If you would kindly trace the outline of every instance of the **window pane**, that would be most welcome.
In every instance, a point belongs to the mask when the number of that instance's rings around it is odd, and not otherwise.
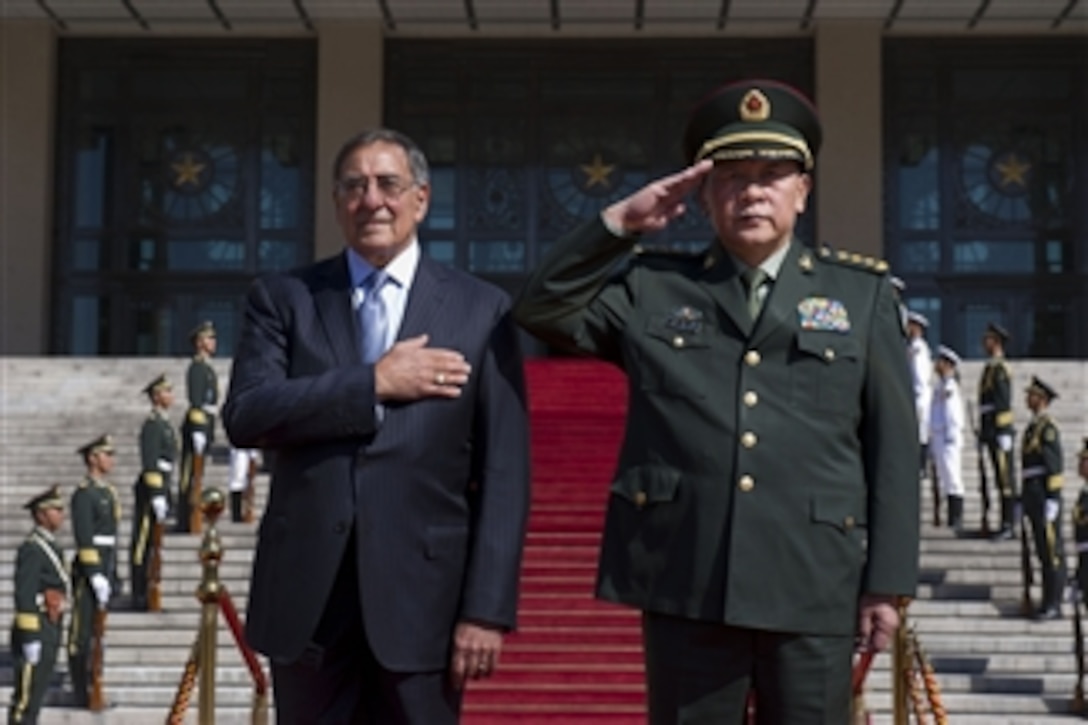
[[[168,240],[167,245],[167,266],[169,270],[184,271],[231,271],[245,269],[245,243],[237,240]]]
[[[427,228],[434,229],[453,229],[456,225],[456,170],[449,167],[432,167],[430,171],[431,181],[431,195],[428,213],[424,223]]]
[[[523,272],[525,268],[525,246],[524,242],[500,241],[489,241],[471,241],[469,247],[469,270],[473,272],[488,273],[514,273]]]
[[[271,271],[286,270],[298,266],[301,262],[301,246],[298,242],[291,240],[264,239],[260,242],[258,255],[259,259],[259,269],[263,271]]]
[[[919,122],[919,127],[903,132],[899,142],[898,173],[899,221],[901,228],[913,230],[931,230],[939,228],[940,214],[939,164],[939,148],[935,134],[929,122]]]
[[[100,249],[100,240],[95,238],[74,239],[71,263],[73,270],[82,271],[94,271],[102,268]]]
[[[452,266],[456,266],[456,253],[457,247],[455,242],[448,240],[430,240],[423,243],[423,248],[427,256],[439,262]]]
[[[171,343],[175,324],[173,311],[170,307],[147,301],[137,302],[134,310],[135,326],[135,355],[165,355],[174,354]]]
[[[901,273],[922,273],[927,272],[934,273],[940,270],[941,246],[938,240],[907,240],[900,243],[897,263],[893,265],[895,270]]]
[[[484,167],[468,170],[467,226],[471,230],[524,233],[526,225],[524,214],[526,210],[526,174],[522,168],[496,167]]]
[[[1035,272],[1035,263],[1034,244],[1029,241],[973,241],[955,243],[953,249],[953,271],[963,273],[996,273],[1029,274]]]
[[[73,186],[75,211],[75,226],[80,227],[103,227],[106,214],[107,195],[112,177],[112,129],[97,127],[84,129],[75,159],[75,177]]]
[[[953,76],[953,94],[957,100],[975,102],[980,101],[1006,103],[1015,106],[1030,100],[1062,100],[1068,97],[1071,85],[1069,72],[1061,69],[1030,70],[1026,69],[970,69],[954,71]]]
[[[260,160],[260,224],[262,228],[269,229],[298,228],[299,220],[302,175],[300,165],[301,155],[299,136],[289,119],[274,119],[267,122],[268,128],[263,136]]]
[[[107,352],[109,307],[107,299],[92,295],[78,295],[73,296],[69,346],[71,354],[89,356]]]

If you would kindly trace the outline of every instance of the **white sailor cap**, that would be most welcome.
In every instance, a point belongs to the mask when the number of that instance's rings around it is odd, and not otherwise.
[[[928,329],[929,325],[929,319],[924,315],[915,311],[909,311],[907,314],[907,321],[916,323],[922,327]]]
[[[940,359],[944,359],[957,366],[960,364],[961,360],[960,356],[951,348],[942,344],[937,348],[937,357]]]

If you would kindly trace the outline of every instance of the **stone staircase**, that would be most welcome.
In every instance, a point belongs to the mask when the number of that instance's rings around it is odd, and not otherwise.
[[[929,525],[932,510],[928,483],[923,483],[922,585],[909,613],[937,673],[950,719],[955,725],[1081,722],[1066,713],[1076,678],[1070,608],[1062,621],[1033,623],[1018,616],[1020,585],[1018,541],[994,543],[973,537],[956,538]],[[60,483],[68,495],[81,478],[82,464],[74,449],[103,432],[113,433],[118,452],[114,479],[126,514],[121,526],[120,574],[127,580],[132,487],[137,471],[137,434],[148,408],[140,389],[160,372],[166,372],[180,393],[170,418],[179,423],[183,410],[185,359],[0,358],[0,688],[10,695],[11,681],[7,623],[11,621],[13,554],[30,525],[21,503],[53,482]],[[171,534],[166,537],[163,566],[164,612],[155,614],[114,611],[109,616],[105,672],[106,694],[117,706],[101,716],[47,705],[41,724],[106,722],[120,725],[163,721],[196,632],[199,606],[193,595],[200,578],[197,536]],[[1028,418],[1021,393],[1033,373],[1041,376],[1062,393],[1051,409],[1062,430],[1066,461],[1065,522],[1070,572],[1075,569],[1069,513],[1081,485],[1076,473],[1076,455],[1088,430],[1088,362],[1014,361],[1016,426],[1022,431]],[[216,701],[218,723],[248,723],[252,691],[247,672],[224,624],[220,625]],[[226,555],[219,573],[240,611],[244,611],[256,526],[220,522]],[[867,698],[877,723],[891,723],[889,657],[881,654],[870,677]],[[976,530],[980,516],[976,457],[972,446],[964,455],[968,495],[965,516],[970,531]],[[222,450],[207,468],[206,483],[225,487],[227,471]],[[969,361],[962,372],[965,395],[972,399],[981,365]],[[60,701],[68,684],[62,655],[49,701]],[[74,546],[67,522],[59,537],[69,556]],[[230,361],[215,361],[224,390]],[[267,478],[258,478],[258,511],[264,503]],[[629,723],[644,722],[643,716],[631,714]],[[524,717],[511,716],[509,722],[531,722]],[[226,445],[221,430],[216,445]]]

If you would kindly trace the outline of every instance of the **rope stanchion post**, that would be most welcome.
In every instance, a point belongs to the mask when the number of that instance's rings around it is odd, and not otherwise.
[[[218,570],[223,552],[216,524],[217,519],[224,509],[225,501],[222,491],[216,487],[209,487],[202,492],[201,508],[207,524],[200,549],[200,557],[203,567],[202,579],[195,595],[202,604],[201,609],[199,644],[199,682],[198,719],[199,725],[215,725],[215,689],[217,638],[219,603],[222,590]]]
[[[898,610],[900,623],[895,638],[893,648],[893,676],[892,680],[893,706],[893,725],[908,725],[909,718],[908,703],[909,691],[908,684],[911,666],[907,630],[907,608],[910,600],[904,597],[898,602]]]

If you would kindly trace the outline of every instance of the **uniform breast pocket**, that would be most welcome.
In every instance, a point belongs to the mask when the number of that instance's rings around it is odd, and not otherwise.
[[[795,405],[824,412],[848,414],[858,409],[863,375],[863,367],[859,340],[852,335],[826,331],[802,331],[797,334],[795,350],[791,360],[792,399]]]
[[[710,330],[705,322],[679,320],[674,317],[657,316],[648,319],[640,337],[634,340],[637,350],[638,363],[633,372],[638,375],[638,385],[642,390],[653,393],[692,398],[702,398],[706,396],[705,383],[714,375],[712,350],[710,346]]]

